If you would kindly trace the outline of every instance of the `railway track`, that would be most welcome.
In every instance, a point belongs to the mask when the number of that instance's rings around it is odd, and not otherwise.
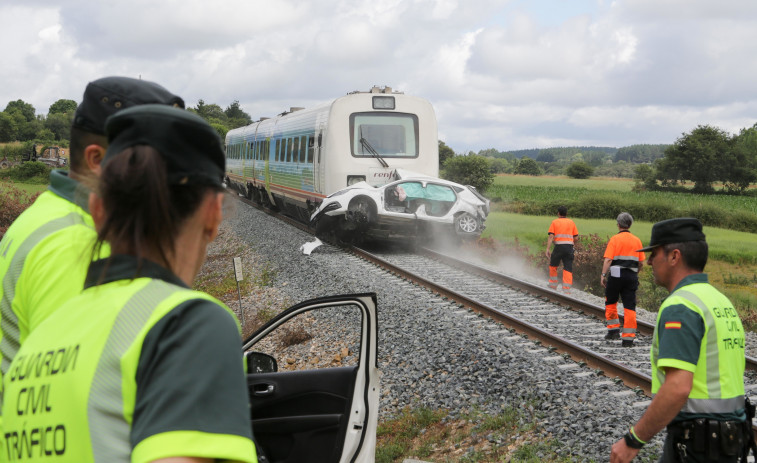
[[[578,364],[601,372],[611,381],[621,381],[629,387],[651,398],[651,386],[649,354],[654,325],[639,319],[637,339],[633,348],[622,348],[619,341],[605,342],[604,308],[558,292],[425,248],[411,252],[380,248],[369,250],[351,246],[350,252],[402,278],[417,284],[442,297],[497,321],[516,333],[524,335],[558,353],[571,358]],[[748,356],[746,360],[745,390],[753,402],[757,401],[757,359]],[[285,221],[301,229],[312,232],[308,227],[284,216]]]

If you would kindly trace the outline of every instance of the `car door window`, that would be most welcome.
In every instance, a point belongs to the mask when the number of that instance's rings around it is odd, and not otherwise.
[[[329,307],[302,313],[283,323],[255,345],[254,351],[270,355],[276,359],[279,371],[295,371],[352,366],[357,366],[359,359],[361,336],[361,313],[354,304],[345,306]]]
[[[379,392],[377,362],[377,315],[376,295],[370,293],[319,298],[295,305],[275,317],[246,340],[242,349],[248,357],[248,385],[253,433],[258,447],[270,463],[282,463],[307,461],[312,463],[371,462],[375,459],[375,437],[378,414]]]

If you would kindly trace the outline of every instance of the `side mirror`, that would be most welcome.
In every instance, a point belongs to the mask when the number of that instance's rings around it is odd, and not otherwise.
[[[273,356],[259,352],[245,352],[244,357],[246,362],[248,374],[269,373],[274,373],[278,371],[277,362]]]

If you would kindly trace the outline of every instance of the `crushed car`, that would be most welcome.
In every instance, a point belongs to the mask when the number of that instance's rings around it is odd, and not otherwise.
[[[440,234],[462,238],[477,238],[485,228],[484,222],[490,211],[490,202],[473,187],[397,169],[394,182],[375,187],[363,181],[328,195],[311,216],[311,225],[319,232],[335,231],[339,235],[359,234],[366,237],[388,239],[406,237],[420,238]]]

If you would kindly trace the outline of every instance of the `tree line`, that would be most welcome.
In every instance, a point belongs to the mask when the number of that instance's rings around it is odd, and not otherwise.
[[[18,99],[7,104],[5,108],[0,114],[0,143],[19,142],[30,147],[32,143],[44,145],[56,144],[67,146],[74,115],[78,105],[76,101],[68,99],[59,99],[50,106],[46,115],[38,114],[34,106],[22,100]],[[230,129],[250,124],[253,120],[240,106],[236,100],[224,109],[216,104],[206,104],[201,98],[195,107],[188,107],[187,109],[198,114],[208,121],[219,133],[223,139]]]
[[[439,141],[440,155],[440,167],[444,177],[455,181],[466,180],[481,190],[492,183],[495,174],[508,173],[537,176],[542,175],[566,175],[572,178],[587,178],[594,176],[635,178],[637,189],[677,191],[699,193],[714,193],[717,185],[722,193],[735,194],[746,194],[750,186],[757,184],[757,122],[753,127],[741,129],[738,134],[731,135],[722,129],[709,125],[699,125],[691,131],[683,134],[672,144],[641,144],[618,148],[600,147],[565,147],[509,151],[500,151],[494,148],[481,150],[477,153],[457,154],[443,142]],[[488,166],[488,173],[481,167]]]

